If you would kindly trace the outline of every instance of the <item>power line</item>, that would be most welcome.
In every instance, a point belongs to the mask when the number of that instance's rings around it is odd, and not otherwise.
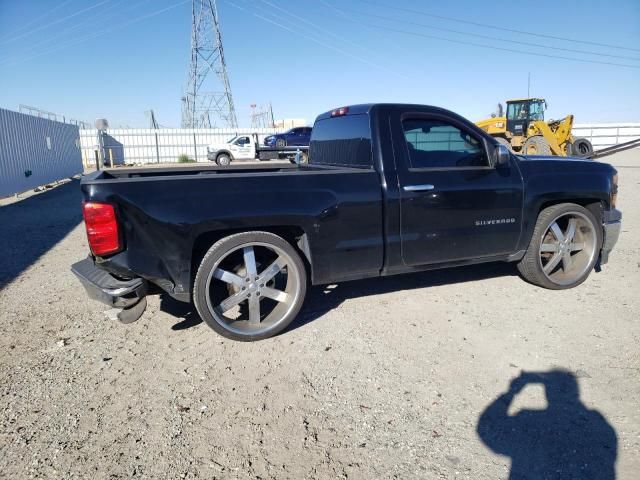
[[[102,9],[97,13],[84,18],[77,23],[66,27],[58,31],[55,35],[49,36],[37,42],[30,44],[26,50],[19,52],[22,56],[39,51],[43,45],[51,45],[54,40],[64,37],[69,33],[80,29],[83,27],[88,26],[91,30],[95,30],[95,25],[90,23],[99,18],[101,24],[109,24],[110,21],[118,17],[123,13],[137,8],[152,0],[142,0],[138,3],[132,2],[124,8],[120,8],[120,4],[131,0],[117,0],[104,9]],[[10,55],[0,58],[0,61],[4,61],[11,57]],[[104,15],[114,10],[117,10],[116,14]]]
[[[9,63],[17,64],[66,48],[100,36],[106,35],[139,22],[166,12],[187,3],[192,0],[184,0],[182,1],[148,14],[143,15],[109,29],[93,33],[93,34],[74,39],[73,41],[64,43],[47,50],[38,53],[29,57],[23,58],[16,62],[0,62],[0,66]]]
[[[485,28],[490,28],[519,34],[572,42],[610,48],[614,48],[631,51],[640,52],[640,49],[589,41],[538,33],[524,31],[505,27],[466,20],[458,18],[432,14],[425,12],[402,7],[392,6],[375,2],[368,0],[358,0],[358,1],[379,7],[387,8],[430,17],[445,20],[477,26]]]
[[[432,39],[453,43],[475,47],[521,54],[526,55],[558,59],[576,62],[606,65],[638,69],[640,65],[632,65],[596,60],[583,59],[571,57],[519,50],[505,47],[501,47],[454,39],[433,35],[392,28],[388,26],[366,23],[350,18],[349,21],[363,25],[369,28],[373,27],[377,29],[386,30],[392,32]]]
[[[61,3],[60,3],[50,10],[39,16],[32,19],[26,23],[15,29],[11,32],[0,37],[0,42],[6,38],[10,37],[30,26],[36,23],[50,15],[56,11],[62,8],[75,0],[67,0]]]
[[[295,19],[300,21],[325,34],[328,34],[333,37],[343,42],[351,45],[366,51],[370,51],[369,49],[333,32],[329,31],[324,27],[318,25],[302,17],[290,12],[283,8],[267,0],[259,0],[271,7],[278,10]]]
[[[24,37],[52,26],[58,24],[75,17],[81,14],[96,8],[108,2],[110,0],[103,0],[103,1],[64,17],[48,23],[37,28],[32,29],[20,35],[11,38],[0,43],[1,44],[6,44],[11,43]]]
[[[470,36],[483,39],[494,40],[527,46],[568,52],[622,59],[636,61],[640,61],[640,57],[633,57],[595,52],[591,51],[558,47],[536,43],[514,40],[501,37],[497,37],[441,27],[396,18],[348,9],[340,7],[331,6],[334,8],[343,10],[343,11],[394,22],[405,24],[413,25],[425,28]]]
[[[403,79],[408,79],[403,75],[402,75],[395,71],[387,69],[377,63],[371,62],[364,58],[351,53],[327,43],[288,27],[287,26],[275,21],[249,10],[234,3],[229,0],[226,0],[228,4],[236,8],[252,15],[262,20],[289,32],[307,39],[319,45],[365,64],[392,74]]]

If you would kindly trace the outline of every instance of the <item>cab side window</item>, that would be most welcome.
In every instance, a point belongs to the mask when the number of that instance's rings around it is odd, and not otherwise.
[[[408,119],[403,122],[403,128],[409,155],[410,168],[451,168],[486,167],[490,165],[482,143],[479,139],[449,123],[445,121],[429,119]]]
[[[249,137],[245,137],[247,136],[243,137],[239,137],[234,143],[239,146],[243,146],[249,144],[250,142]]]

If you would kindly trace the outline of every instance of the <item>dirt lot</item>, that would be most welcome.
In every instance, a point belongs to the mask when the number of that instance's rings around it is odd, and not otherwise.
[[[68,267],[86,254],[87,245],[80,217],[78,184],[74,182],[0,207],[0,387],[1,391],[0,478],[209,478],[451,478],[506,479],[513,465],[513,478],[580,478],[596,464],[597,478],[611,478],[605,466],[614,462],[618,479],[635,479],[640,468],[640,322],[640,248],[636,238],[640,228],[640,150],[613,159],[620,172],[619,207],[625,216],[622,236],[609,264],[580,287],[569,291],[547,291],[522,282],[511,265],[488,265],[341,284],[334,289],[314,288],[298,323],[277,338],[251,344],[227,341],[202,324],[190,307],[165,298],[152,297],[141,321],[127,326],[105,320],[102,305],[89,301]],[[506,410],[509,397],[500,397],[521,371],[546,371],[565,368],[566,372],[548,376],[544,387],[531,378],[520,377],[525,387],[508,411],[519,416],[495,415],[497,409]],[[578,378],[580,399],[571,398],[571,378]]]

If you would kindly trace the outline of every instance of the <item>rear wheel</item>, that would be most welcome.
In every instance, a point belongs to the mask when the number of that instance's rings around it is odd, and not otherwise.
[[[546,208],[539,215],[527,252],[518,265],[518,269],[525,279],[534,284],[551,289],[561,289],[572,288],[584,282],[595,266],[602,243],[602,229],[593,214],[582,206],[569,203],[565,203]]]
[[[522,155],[551,155],[551,149],[549,143],[540,135],[536,135],[531,137],[530,137],[524,142],[522,150]]]
[[[571,144],[570,153],[571,155],[579,157],[587,157],[593,154],[593,147],[590,141],[584,138],[579,138],[574,140],[575,141]]]
[[[231,162],[231,159],[229,155],[225,154],[220,154],[216,159],[216,163],[220,166],[229,166]]]
[[[225,337],[242,341],[253,341],[268,338],[284,330],[297,315],[303,303],[306,291],[306,273],[304,264],[295,249],[281,237],[267,232],[246,232],[229,236],[215,243],[204,257],[198,269],[194,285],[194,304],[202,319],[214,330]]]

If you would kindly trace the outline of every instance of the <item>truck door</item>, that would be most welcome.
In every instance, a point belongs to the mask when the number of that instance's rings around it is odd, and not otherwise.
[[[496,166],[491,165],[489,150],[495,147],[478,133],[472,125],[445,114],[397,113],[391,123],[400,193],[401,241],[402,257],[405,265],[422,265],[514,253],[520,235],[523,187],[520,173],[512,158],[511,164]]]
[[[254,159],[254,148],[251,140],[249,136],[242,136],[237,138],[234,142],[233,154],[235,159]]]

